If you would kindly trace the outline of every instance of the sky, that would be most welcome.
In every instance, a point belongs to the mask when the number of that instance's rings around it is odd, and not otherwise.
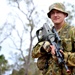
[[[6,0],[0,0],[0,24],[1,26],[4,22],[6,18],[8,13],[10,10],[8,6],[7,5]]]
[[[65,2],[63,1],[73,4],[75,4],[75,0],[34,0],[35,4],[38,8],[44,10],[47,14],[48,10],[49,5],[50,5],[56,2]],[[4,23],[7,17],[7,15],[11,10],[9,6],[8,6],[6,2],[8,0],[0,0],[0,26]],[[8,59],[9,59],[11,52],[10,54],[11,48],[9,51],[9,46],[7,45],[11,43],[9,39],[8,39],[3,43],[3,47],[1,52],[0,53],[0,54],[4,54],[7,60]],[[12,62],[10,61],[9,61],[10,63]]]

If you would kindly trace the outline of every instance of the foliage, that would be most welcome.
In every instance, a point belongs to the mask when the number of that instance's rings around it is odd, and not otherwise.
[[[66,19],[69,24],[74,25],[74,22],[75,18],[74,20],[75,14],[75,8],[74,10],[75,6],[75,5],[73,5],[69,3],[64,2],[64,4],[66,7],[66,9],[69,14],[67,18]]]
[[[36,63],[34,63],[30,65],[31,68],[29,68],[28,75],[42,75],[41,72],[38,69],[36,65]],[[25,71],[24,68],[20,68],[20,70],[15,70],[14,68],[11,75],[25,75]],[[35,65],[33,66],[33,65]],[[34,66],[35,66],[35,67]]]
[[[5,73],[5,71],[9,70],[8,61],[5,59],[4,55],[0,55],[0,75],[3,75],[1,74]]]

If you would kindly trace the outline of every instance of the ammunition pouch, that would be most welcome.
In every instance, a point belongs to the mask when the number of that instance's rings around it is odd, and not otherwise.
[[[38,58],[37,63],[37,67],[40,69],[38,70],[42,70],[48,68],[48,56],[46,55],[47,56],[42,56]]]

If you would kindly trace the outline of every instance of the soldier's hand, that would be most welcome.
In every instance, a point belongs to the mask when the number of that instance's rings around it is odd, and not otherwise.
[[[63,50],[60,50],[60,51],[64,56],[64,54]]]
[[[55,46],[51,45],[50,46],[51,54],[54,55],[55,55]]]
[[[48,41],[45,41],[43,45],[44,50],[47,52],[49,52],[53,55],[55,55],[55,46],[51,45]]]

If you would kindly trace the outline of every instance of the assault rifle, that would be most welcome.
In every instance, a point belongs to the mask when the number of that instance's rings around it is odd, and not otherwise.
[[[64,60],[64,58],[61,52],[59,51],[64,49],[61,49],[61,40],[59,36],[54,27],[53,26],[52,31],[49,26],[45,23],[43,26],[44,27],[42,27],[38,30],[36,31],[36,35],[38,39],[38,42],[45,41],[49,41],[51,45],[55,46],[55,50],[56,54],[55,54],[58,60],[58,64],[60,65],[64,65],[65,68],[67,72],[70,72],[70,70],[69,70],[67,65],[66,64]]]

